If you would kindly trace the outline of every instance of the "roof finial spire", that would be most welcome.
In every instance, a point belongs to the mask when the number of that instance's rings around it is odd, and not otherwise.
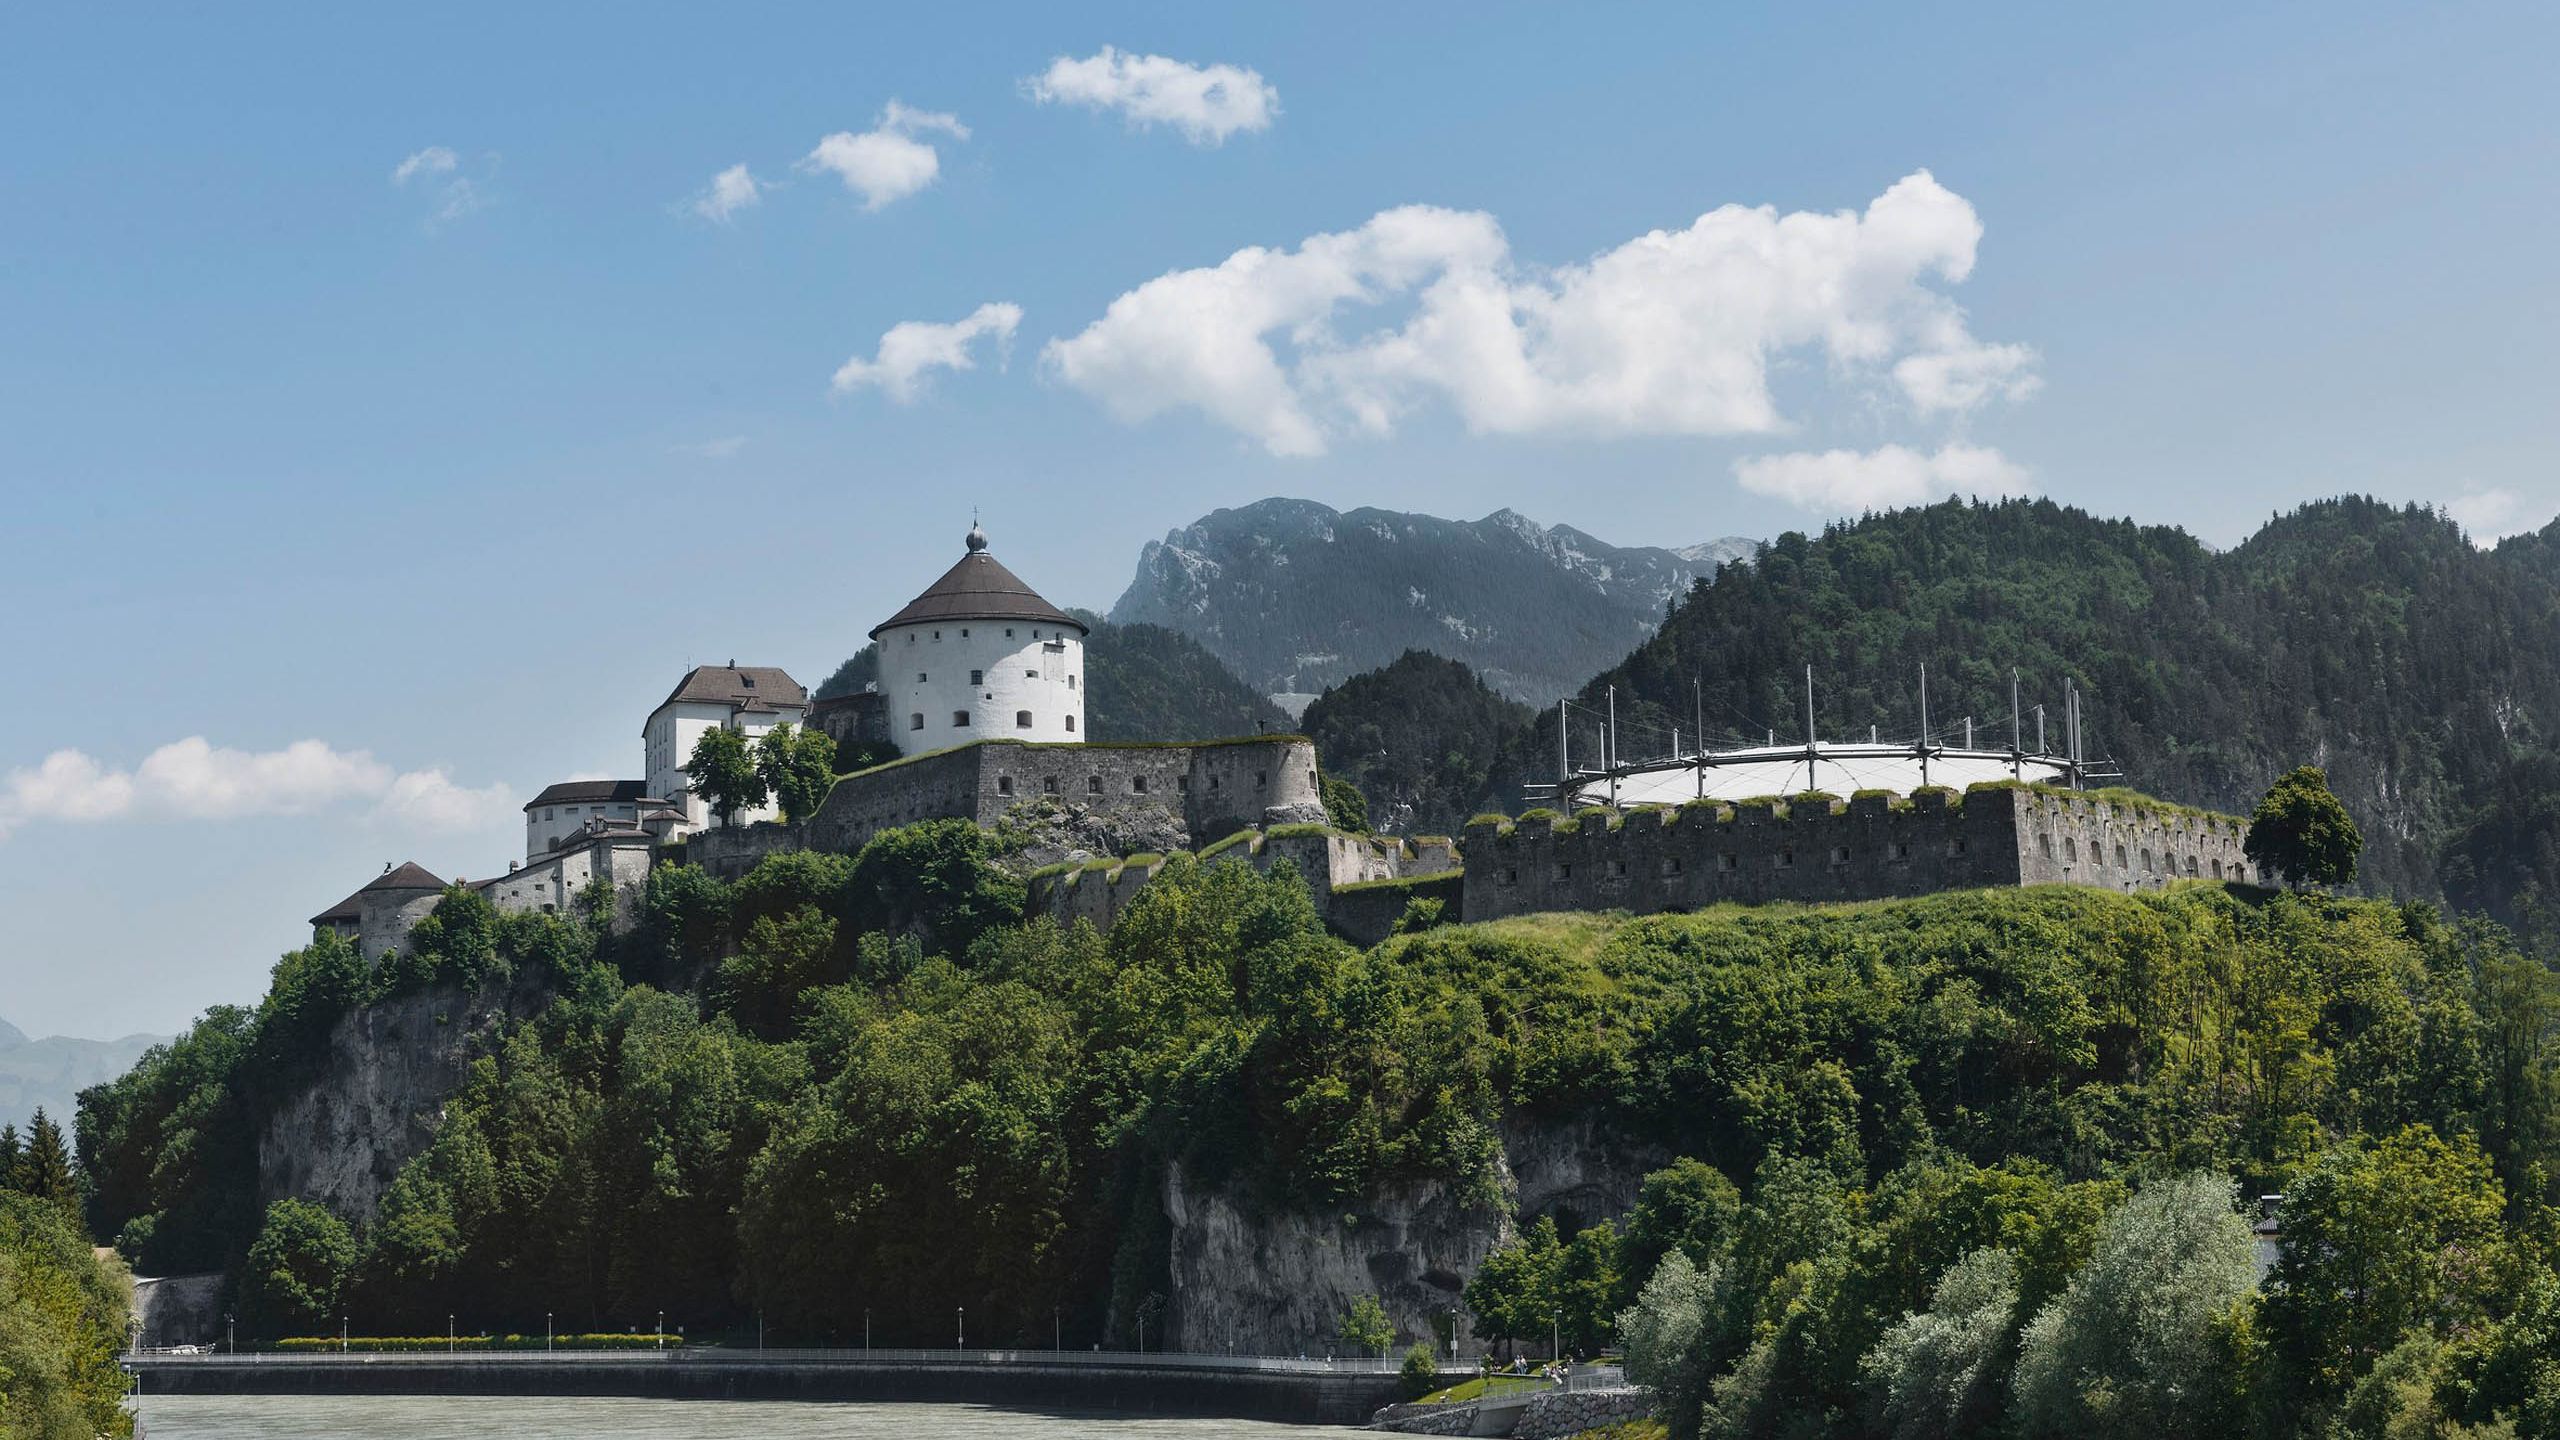
[[[966,549],[973,554],[984,552],[988,546],[988,540],[979,523],[979,513],[977,507],[972,505],[972,525],[965,539]]]

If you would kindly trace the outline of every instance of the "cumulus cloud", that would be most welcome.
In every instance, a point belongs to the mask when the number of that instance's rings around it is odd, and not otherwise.
[[[1948,443],[1929,455],[1893,443],[1868,452],[1841,449],[1750,457],[1735,462],[1735,474],[1744,490],[1787,501],[1823,514],[1853,513],[1921,504],[1954,494],[2005,498],[2028,492],[2029,473],[1994,449]]]
[[[31,768],[13,769],[0,778],[0,837],[29,822],[93,823],[127,818],[212,820],[310,813],[346,803],[371,801],[378,816],[429,829],[469,828],[503,816],[508,808],[502,784],[473,790],[455,786],[441,769],[399,773],[364,751],[340,751],[318,740],[303,740],[274,751],[252,752],[212,745],[202,737],[190,737],[155,749],[130,771],[116,769],[77,749],[57,750]]]
[[[1001,358],[1022,319],[1022,308],[1007,301],[983,304],[960,321],[948,324],[916,321],[900,322],[882,335],[873,359],[851,358],[833,375],[832,388],[839,395],[867,387],[878,388],[899,405],[911,403],[922,391],[926,372],[936,369],[965,370],[975,369],[970,347],[982,336],[993,336]]]
[[[1058,56],[1043,74],[1025,82],[1026,93],[1037,102],[1069,104],[1119,112],[1134,126],[1171,125],[1195,146],[1216,146],[1236,132],[1267,130],[1278,112],[1278,93],[1257,71],[1228,64],[1194,65],[1163,56],[1124,54],[1106,45],[1098,54],[1082,59]]]
[[[754,177],[745,163],[739,163],[719,172],[705,189],[693,197],[689,207],[693,213],[714,223],[727,224],[738,211],[752,207],[760,202],[765,185]]]
[[[473,178],[461,172],[461,161],[452,149],[440,145],[427,147],[409,155],[394,170],[391,181],[398,188],[415,188],[429,195],[433,201],[432,224],[448,223],[483,207],[485,200],[481,188]]]
[[[1581,263],[1539,270],[1516,262],[1493,216],[1417,205],[1382,212],[1355,230],[1312,236],[1293,249],[1244,248],[1213,267],[1168,272],[1120,296],[1082,332],[1044,347],[1047,371],[1131,423],[1174,409],[1194,409],[1284,455],[1317,455],[1342,433],[1384,433],[1425,402],[1447,403],[1475,433],[1719,436],[1772,433],[1788,428],[1769,385],[1772,365],[1806,352],[1822,356],[1836,381],[1872,389],[1920,416],[1954,413],[2034,387],[2032,349],[1977,341],[1943,288],[1970,276],[1983,228],[1971,205],[1922,170],[1894,184],[1860,212],[1791,212],[1727,205],[1676,231],[1652,231]]]
[[[2507,536],[2532,528],[2526,517],[2524,498],[2512,489],[2498,486],[2486,487],[2474,483],[2465,485],[2461,495],[2445,503],[2445,512],[2460,525],[2478,547],[2489,548]]]
[[[838,132],[825,136],[800,164],[803,170],[832,172],[852,191],[862,197],[865,210],[876,210],[930,186],[939,175],[939,153],[918,135],[939,132],[964,141],[971,132],[952,114],[916,110],[892,99],[884,109],[875,128],[864,133]]]
[[[503,783],[476,788],[459,787],[442,768],[396,775],[374,808],[375,817],[424,830],[459,831],[477,829],[504,822],[520,812],[521,803]]]

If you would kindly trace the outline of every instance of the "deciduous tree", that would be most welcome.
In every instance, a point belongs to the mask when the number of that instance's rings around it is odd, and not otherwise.
[[[2336,886],[2351,882],[2364,841],[2344,806],[2330,789],[2323,769],[2303,765],[2283,775],[2257,804],[2243,850],[2263,874],[2281,875],[2294,885]]]

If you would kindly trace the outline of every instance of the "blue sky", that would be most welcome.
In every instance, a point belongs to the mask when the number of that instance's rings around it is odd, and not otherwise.
[[[1627,544],[1773,534],[1878,496],[2021,488],[2234,541],[2276,509],[2347,489],[2448,504],[2483,537],[2553,517],[2560,139],[2548,7],[1363,6],[690,10],[596,5],[369,14],[364,7],[10,11],[0,33],[0,602],[23,699],[0,717],[0,1015],[35,1033],[173,1030],[209,1003],[250,1000],[302,921],[396,858],[483,876],[521,846],[515,798],[564,775],[636,772],[641,719],[689,663],[740,658],[817,680],[947,561],[975,504],[1005,559],[1060,602],[1108,606],[1145,541],[1212,508],[1279,494],[1473,517],[1505,505]],[[716,219],[696,202],[743,164],[755,198]],[[1203,101],[1180,66],[1253,72]]]

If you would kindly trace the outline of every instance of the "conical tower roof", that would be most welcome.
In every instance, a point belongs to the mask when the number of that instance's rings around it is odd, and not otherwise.
[[[387,891],[437,891],[445,888],[445,882],[414,862],[405,862],[390,869],[331,908],[313,917],[310,923],[318,925],[342,921],[352,922],[358,917],[360,897],[368,892]]]
[[[868,632],[874,640],[885,630],[910,624],[975,620],[1024,621],[1074,627],[1081,634],[1090,633],[1085,625],[1041,597],[988,552],[985,533],[973,526],[967,537],[967,554],[954,566],[894,616]]]

